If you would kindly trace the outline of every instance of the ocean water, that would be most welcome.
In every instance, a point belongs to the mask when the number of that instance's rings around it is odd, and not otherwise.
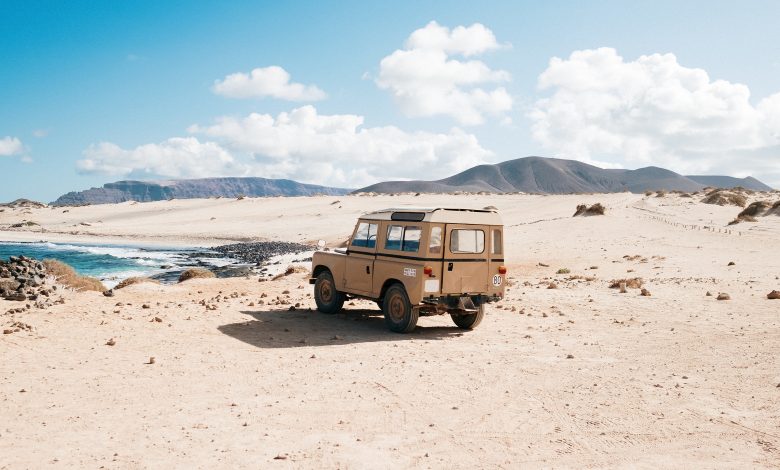
[[[163,282],[175,279],[182,270],[192,266],[221,267],[233,264],[235,260],[227,259],[215,253],[200,249],[181,249],[153,248],[113,245],[64,244],[47,242],[21,243],[0,242],[0,260],[7,261],[10,256],[22,255],[37,259],[55,259],[70,265],[80,274],[100,279],[107,287],[111,288],[123,279],[134,276],[145,276],[158,278]]]

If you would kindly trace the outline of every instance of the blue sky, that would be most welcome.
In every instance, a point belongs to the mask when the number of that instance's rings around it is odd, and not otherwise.
[[[347,2],[207,2],[189,1],[79,2],[2,0],[0,4],[0,201],[23,197],[49,201],[64,193],[122,179],[157,179],[227,175],[286,177],[306,182],[354,187],[392,178],[439,178],[481,162],[492,163],[530,155],[569,157],[604,166],[635,168],[654,164],[685,173],[752,175],[780,188],[780,3],[776,2]]]

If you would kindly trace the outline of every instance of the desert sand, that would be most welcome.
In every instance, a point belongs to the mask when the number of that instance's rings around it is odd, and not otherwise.
[[[346,240],[360,212],[396,206],[498,207],[504,219],[511,286],[506,300],[490,306],[486,320],[474,331],[457,330],[448,317],[422,317],[416,331],[405,336],[388,332],[374,303],[355,300],[339,315],[317,313],[305,272],[262,283],[258,278],[198,279],[175,285],[138,284],[118,291],[113,299],[94,292],[65,292],[65,304],[18,314],[2,314],[17,303],[0,300],[0,328],[19,321],[31,329],[0,336],[0,468],[525,468],[532,467],[743,468],[780,467],[780,300],[767,300],[767,293],[780,287],[780,216],[727,227],[740,209],[701,204],[697,198],[659,197],[623,193],[604,195],[540,196],[523,195],[377,196],[187,200],[72,208],[10,209],[0,213],[0,227],[30,219],[41,225],[0,231],[0,240],[39,240],[183,246],[203,246],[247,240],[326,241],[333,247]],[[650,296],[608,288],[612,279],[641,277]],[[571,218],[577,204],[600,202],[607,210],[604,216]],[[729,293],[730,301],[716,301],[718,293]]]

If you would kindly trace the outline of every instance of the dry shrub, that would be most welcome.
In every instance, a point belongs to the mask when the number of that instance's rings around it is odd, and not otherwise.
[[[577,205],[575,213],[572,217],[583,216],[587,216],[604,215],[606,210],[604,206],[599,203],[595,203],[589,207],[585,204]]]
[[[289,265],[283,273],[278,274],[271,279],[276,280],[289,275],[296,273],[307,273],[310,271],[305,267],[301,266],[297,266]]]
[[[688,193],[683,193],[678,197],[683,198],[692,198],[692,195]]]
[[[114,291],[115,290],[121,289],[131,285],[143,283],[149,283],[160,284],[160,282],[154,279],[146,277],[131,277],[123,280],[114,287]]]
[[[747,204],[747,199],[741,194],[726,190],[720,189],[709,192],[703,200],[701,201],[706,204],[713,204],[722,206],[727,205],[733,205],[743,207]]]
[[[771,203],[766,201],[757,201],[752,203],[744,209],[738,214],[738,218],[746,216],[750,216],[754,217],[763,215],[765,212],[771,208]]]
[[[45,259],[43,262],[48,273],[53,276],[58,283],[71,288],[77,291],[95,291],[102,292],[107,289],[99,280],[94,278],[80,275],[70,266],[60,261],[52,259]]]
[[[190,279],[197,278],[212,278],[216,277],[214,273],[206,269],[202,268],[191,268],[182,272],[179,278],[178,282],[180,283]]]
[[[622,279],[617,279],[610,281],[609,288],[620,288],[621,284],[625,284],[626,287],[630,288],[637,289],[641,288],[643,284],[643,280],[638,277],[634,278]]]
[[[649,197],[653,195],[655,193],[652,191],[646,191],[644,194]]]
[[[667,193],[663,190],[659,190],[656,195],[656,197],[661,198],[665,197]]]
[[[569,274],[570,272],[571,271],[567,268],[559,268],[561,269],[557,270],[556,274]]]

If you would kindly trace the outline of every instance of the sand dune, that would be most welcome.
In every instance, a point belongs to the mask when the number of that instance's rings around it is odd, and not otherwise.
[[[499,207],[505,223],[511,286],[506,300],[491,307],[485,320],[474,332],[461,332],[445,317],[423,318],[414,334],[388,333],[374,304],[359,300],[335,317],[316,313],[305,274],[298,273],[265,283],[255,279],[196,279],[172,286],[143,283],[128,286],[109,299],[97,293],[65,293],[65,303],[44,310],[2,315],[16,303],[0,300],[1,328],[27,324],[17,332],[0,336],[0,400],[4,407],[0,427],[0,468],[40,467],[53,462],[66,467],[302,467],[379,468],[421,466],[438,468],[601,467],[769,468],[780,462],[780,301],[766,299],[780,284],[780,217],[766,217],[755,223],[726,226],[735,216],[735,206],[706,205],[693,198],[622,193],[566,196],[479,195],[367,196],[193,200],[49,209],[9,209],[0,213],[0,239],[112,242],[199,246],[256,239],[343,242],[361,212],[395,206]],[[642,296],[639,289],[609,289],[610,280],[640,277],[651,296]],[[605,216],[571,218],[577,204],[604,204]],[[24,219],[41,225],[8,229]],[[730,301],[716,301],[719,293],[729,293]],[[47,441],[45,455],[36,443]]]

